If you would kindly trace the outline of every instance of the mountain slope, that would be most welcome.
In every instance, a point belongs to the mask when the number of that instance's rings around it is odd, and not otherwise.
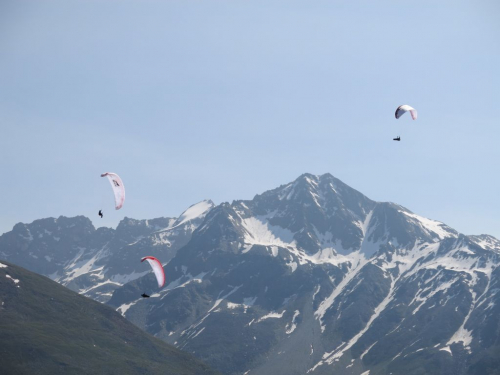
[[[496,238],[485,236],[464,236],[442,223],[422,217],[397,204],[374,202],[330,175],[316,176],[305,174],[293,182],[257,196],[252,200],[223,204],[211,210],[188,242],[166,266],[167,286],[147,300],[137,298],[141,290],[154,287],[154,281],[149,275],[126,284],[115,291],[109,303],[130,320],[145,330],[194,354],[226,374],[305,374],[358,374],[369,371],[371,375],[393,373],[424,374],[493,374],[496,355],[500,354],[498,308],[499,247]]]
[[[79,295],[42,276],[37,275],[12,264],[2,261],[0,267],[0,369],[3,374],[209,374],[216,373],[192,357],[143,332],[106,306]]]

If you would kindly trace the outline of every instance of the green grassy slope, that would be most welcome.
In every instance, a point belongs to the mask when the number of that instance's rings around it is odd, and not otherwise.
[[[79,295],[46,278],[4,261],[0,261],[5,267],[0,266],[0,373],[12,375],[17,374],[192,374],[214,374],[216,373],[190,355],[182,352],[142,331],[109,307]]]

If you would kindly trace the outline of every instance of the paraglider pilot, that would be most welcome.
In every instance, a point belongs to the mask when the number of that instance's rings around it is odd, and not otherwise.
[[[400,136],[397,137],[392,140],[396,141],[400,141]]]
[[[98,216],[99,215],[102,219],[103,217],[103,215],[102,210],[99,210]]]

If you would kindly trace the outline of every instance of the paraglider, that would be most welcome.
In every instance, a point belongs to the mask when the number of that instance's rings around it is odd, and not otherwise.
[[[107,177],[111,185],[114,194],[115,202],[115,209],[118,210],[123,206],[125,199],[125,189],[123,183],[121,179],[118,175],[114,173],[107,172],[102,174],[101,173],[101,177]]]
[[[98,216],[99,215],[102,219],[103,217],[103,215],[102,210],[99,210]]]
[[[151,256],[147,256],[143,258],[142,257],[141,262],[142,262],[146,260],[150,265],[152,268],[157,280],[158,286],[160,288],[164,286],[165,282],[165,276],[162,264],[161,263],[157,258]]]
[[[398,119],[405,113],[408,112],[410,112],[412,119],[415,120],[417,119],[417,111],[412,107],[408,105],[402,105],[398,107],[395,112],[395,118]],[[395,141],[401,141],[401,137],[399,136],[395,138],[392,139]]]
[[[409,111],[413,120],[416,120],[417,118],[417,111],[412,107],[408,105],[400,105],[396,110],[395,115],[396,119],[398,119],[405,113]]]
[[[141,295],[141,297],[146,298],[150,298],[150,296],[144,293]]]

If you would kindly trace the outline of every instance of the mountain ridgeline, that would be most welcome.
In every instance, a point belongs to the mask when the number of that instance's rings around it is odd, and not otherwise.
[[[77,291],[110,305],[138,327],[196,356],[224,374],[336,374],[340,375],[379,374],[498,374],[500,366],[500,303],[498,294],[500,241],[489,235],[466,236],[442,223],[422,217],[397,204],[373,201],[329,174],[318,176],[304,174],[295,181],[247,200],[213,206],[211,202],[202,202],[192,207],[182,237],[165,237],[180,219],[158,219],[146,221],[125,220],[115,229],[94,229],[86,218],[45,219],[29,224],[17,224],[13,231],[0,237],[0,257],[46,275]],[[155,255],[165,263],[166,286],[158,291],[153,275],[135,264],[142,255]],[[59,251],[66,252],[62,259],[50,252],[67,237]],[[154,290],[149,299],[139,297],[144,290]]]

